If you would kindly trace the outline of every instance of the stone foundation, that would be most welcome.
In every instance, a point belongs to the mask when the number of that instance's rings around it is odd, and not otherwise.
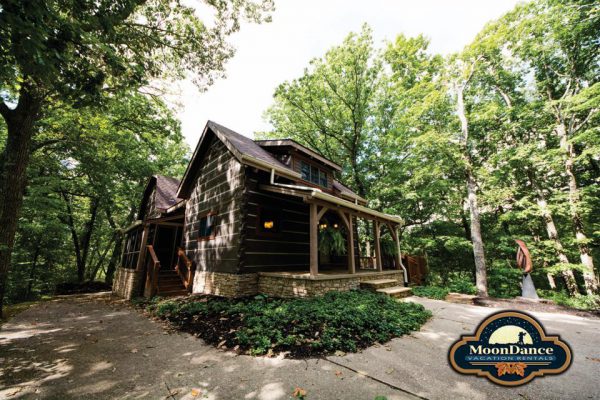
[[[230,298],[254,295],[258,294],[258,274],[254,273],[248,274],[237,274],[210,272],[200,271],[196,271],[194,276],[193,293],[211,294]]]
[[[378,279],[393,279],[397,280],[399,286],[403,286],[403,281],[404,277],[402,271],[386,271],[384,272],[373,272],[353,274],[327,275],[318,275],[314,277],[305,274],[299,275],[280,273],[259,273],[258,286],[258,292],[271,296],[283,298],[304,297],[308,297],[322,295],[330,291],[346,291],[359,288],[360,282]]]
[[[140,296],[142,288],[144,275],[141,271],[137,271],[133,269],[129,269],[118,267],[115,273],[112,291],[117,295],[124,298],[129,299]]]

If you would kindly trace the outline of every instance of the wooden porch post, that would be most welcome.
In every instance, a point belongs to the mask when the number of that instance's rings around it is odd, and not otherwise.
[[[374,240],[375,244],[376,262],[376,267],[377,271],[381,272],[382,270],[381,245],[380,247],[380,225],[379,221],[374,220]]]
[[[354,243],[353,220],[352,214],[348,214],[348,221],[347,225],[348,233],[347,237],[348,245],[348,272],[351,274],[355,274],[356,270],[355,266]]]
[[[318,222],[319,224],[317,209],[317,205],[314,203],[310,203],[310,216],[309,220],[310,238],[310,275],[315,277],[318,273]]]
[[[138,257],[138,262],[136,267],[136,271],[141,271],[143,270],[146,252],[146,245],[148,237],[149,226],[148,225],[144,225],[141,241],[140,247],[140,251]]]

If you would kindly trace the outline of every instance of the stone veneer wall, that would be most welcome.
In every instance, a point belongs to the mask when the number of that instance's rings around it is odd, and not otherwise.
[[[142,271],[137,271],[133,269],[129,269],[118,267],[115,273],[112,291],[119,296],[127,299],[131,299],[141,295],[141,290],[144,276]]]
[[[266,273],[259,273],[258,288],[259,292],[270,296],[283,298],[306,297],[322,295],[330,291],[346,291],[359,288],[361,281],[365,281],[383,279],[396,279],[399,286],[403,286],[403,271],[391,271],[373,274],[369,273],[364,273],[336,278],[335,277],[319,276],[319,278],[284,276]]]
[[[258,294],[258,274],[254,273],[246,274],[237,274],[200,271],[196,271],[194,276],[193,293],[212,294],[227,297],[242,297]]]

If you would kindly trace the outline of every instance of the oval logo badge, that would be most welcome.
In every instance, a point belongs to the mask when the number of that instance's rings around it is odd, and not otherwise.
[[[505,386],[518,386],[529,382],[536,377],[551,374],[559,374],[568,369],[572,361],[572,354],[569,345],[561,340],[559,336],[547,335],[541,323],[531,316],[520,311],[503,311],[489,316],[480,323],[473,336],[464,336],[452,345],[448,353],[449,361],[453,369],[462,374],[473,374],[478,376],[485,377],[494,383]]]

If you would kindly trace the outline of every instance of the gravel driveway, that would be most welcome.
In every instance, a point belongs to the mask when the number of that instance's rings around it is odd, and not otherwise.
[[[567,315],[534,313],[550,333],[559,333],[571,345],[574,355],[574,365],[562,376],[538,378],[526,386],[508,389],[496,386],[481,378],[461,376],[451,371],[446,362],[447,347],[462,334],[471,332],[483,317],[498,310],[411,297],[433,311],[435,316],[420,331],[378,347],[372,347],[360,353],[324,359],[296,360],[256,358],[220,351],[187,334],[169,332],[160,323],[150,320],[123,302],[111,300],[108,294],[60,298],[37,305],[18,315],[0,328],[0,398],[91,399],[256,399],[261,400],[290,399],[297,386],[308,392],[305,399],[373,399],[380,394],[390,400],[426,398],[431,399],[477,399],[496,398],[519,399],[585,399],[600,398],[600,321]]]

